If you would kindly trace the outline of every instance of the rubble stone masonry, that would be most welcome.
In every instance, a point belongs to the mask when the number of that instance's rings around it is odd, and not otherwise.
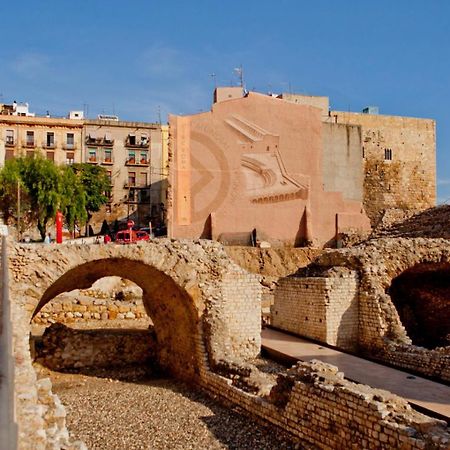
[[[189,379],[211,392],[247,411],[252,417],[274,425],[287,432],[303,445],[319,449],[450,449],[450,437],[446,424],[413,411],[405,401],[389,393],[349,382],[332,366],[318,362],[304,363],[279,376],[277,381],[271,381],[250,362],[260,350],[259,277],[247,273],[232,263],[219,244],[205,241],[177,241],[163,240],[156,243],[144,243],[134,246],[93,245],[64,247],[15,245],[10,247],[10,295],[13,309],[16,401],[16,411],[19,428],[20,449],[74,448],[68,441],[64,421],[65,409],[51,392],[51,384],[48,379],[36,381],[29,349],[29,324],[32,313],[63,291],[86,288],[104,275],[126,277],[142,287],[144,304],[154,322],[158,345],[156,350],[158,363],[176,375]],[[357,271],[363,257],[337,253],[325,255],[322,264],[351,262],[349,270],[341,270],[342,285],[337,284],[338,292],[356,281],[353,271]],[[431,248],[422,243],[423,255],[430,257]],[[442,249],[435,248],[434,258],[443,256]],[[366,276],[359,271],[361,283],[368,283]],[[382,317],[372,314],[383,329]],[[371,315],[362,307],[363,319]],[[248,382],[249,377],[259,381],[260,385]],[[369,333],[364,339],[376,338]]]
[[[434,206],[436,202],[436,148],[435,121],[430,119],[422,119],[405,117],[332,111],[331,117],[335,123],[340,123],[360,125],[362,129],[362,139],[364,166],[364,207],[374,226],[378,223],[384,210],[391,208],[409,209],[415,211],[419,211]]]

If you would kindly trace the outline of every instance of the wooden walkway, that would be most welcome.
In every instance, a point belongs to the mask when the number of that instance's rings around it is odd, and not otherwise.
[[[266,327],[262,332],[262,348],[272,355],[287,358],[291,360],[309,361],[315,359],[337,366],[344,373],[346,378],[355,382],[390,391],[406,399],[411,405],[424,412],[441,418],[450,422],[450,386],[449,386],[410,374],[401,370],[392,368],[361,358],[297,337]]]

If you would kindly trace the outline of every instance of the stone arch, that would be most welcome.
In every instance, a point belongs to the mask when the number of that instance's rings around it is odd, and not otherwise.
[[[450,248],[447,241],[442,239],[399,239],[382,240],[366,246],[362,255],[358,257],[357,266],[361,274],[360,295],[360,329],[361,345],[366,348],[382,348],[386,345],[386,341],[411,345],[411,340],[402,322],[390,293],[390,287],[394,279],[403,273],[419,265],[440,264],[450,263]]]
[[[66,245],[58,246],[32,245],[15,245],[10,247],[9,269],[10,275],[9,294],[22,319],[14,324],[16,334],[22,345],[28,333],[22,320],[28,320],[27,328],[35,311],[57,295],[65,291],[89,286],[98,279],[108,275],[118,275],[131,280],[143,288],[146,307],[155,322],[155,330],[162,345],[159,357],[160,363],[176,375],[185,378],[191,378],[202,374],[202,369],[226,359],[255,357],[260,352],[260,315],[261,289],[258,276],[247,272],[232,261],[219,243],[204,240],[190,241],[161,240],[124,246],[114,245]]]
[[[388,291],[390,297],[399,315],[402,324],[405,328],[414,345],[431,349],[450,345],[450,262],[445,263],[419,263],[404,271],[393,279]]]
[[[199,336],[199,317],[202,312],[197,309],[191,296],[186,290],[181,288],[171,277],[152,266],[139,261],[117,257],[113,257],[87,262],[67,271],[46,289],[41,299],[33,312],[33,316],[51,300],[61,293],[77,289],[90,287],[95,281],[106,276],[118,276],[134,282],[143,289],[143,302],[148,315],[152,318],[158,342],[158,358],[161,365],[176,375],[191,378],[197,374],[199,369],[198,363],[199,357],[196,342]]]

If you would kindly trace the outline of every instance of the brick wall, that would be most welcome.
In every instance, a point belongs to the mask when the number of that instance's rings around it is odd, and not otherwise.
[[[272,325],[277,328],[288,331],[310,338],[349,350],[354,350],[357,344],[358,332],[358,302],[357,298],[358,280],[356,272],[351,271],[334,278],[318,277],[310,277],[302,278],[288,277],[279,280],[279,284],[275,292],[274,303],[272,310]]]
[[[205,368],[201,371],[201,385],[211,392],[238,405],[250,414],[254,419],[270,423],[287,432],[303,446],[312,446],[308,448],[334,450],[339,449],[373,449],[379,450],[398,449],[407,450],[431,448],[436,449],[448,449],[450,444],[450,434],[445,422],[430,418],[412,410],[406,401],[388,392],[353,383],[346,380],[336,367],[316,361],[309,363],[302,363],[295,366],[285,374],[280,375],[269,396],[261,397],[243,391],[234,386],[232,380],[213,373]]]

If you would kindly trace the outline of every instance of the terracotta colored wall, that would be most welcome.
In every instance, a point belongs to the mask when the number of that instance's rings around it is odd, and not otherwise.
[[[343,200],[341,193],[323,191],[321,109],[295,104],[260,94],[250,93],[247,97],[214,104],[211,112],[186,117],[170,116],[171,138],[171,173],[172,203],[169,213],[169,233],[174,237],[218,237],[221,233],[240,232],[249,232],[254,228],[272,240],[294,245],[307,237],[307,227],[312,233],[312,238],[320,245],[335,237],[337,213],[349,213],[355,216],[351,226],[368,226],[366,218],[360,214],[361,206],[360,202]],[[305,224],[305,207],[309,210],[309,224]]]

